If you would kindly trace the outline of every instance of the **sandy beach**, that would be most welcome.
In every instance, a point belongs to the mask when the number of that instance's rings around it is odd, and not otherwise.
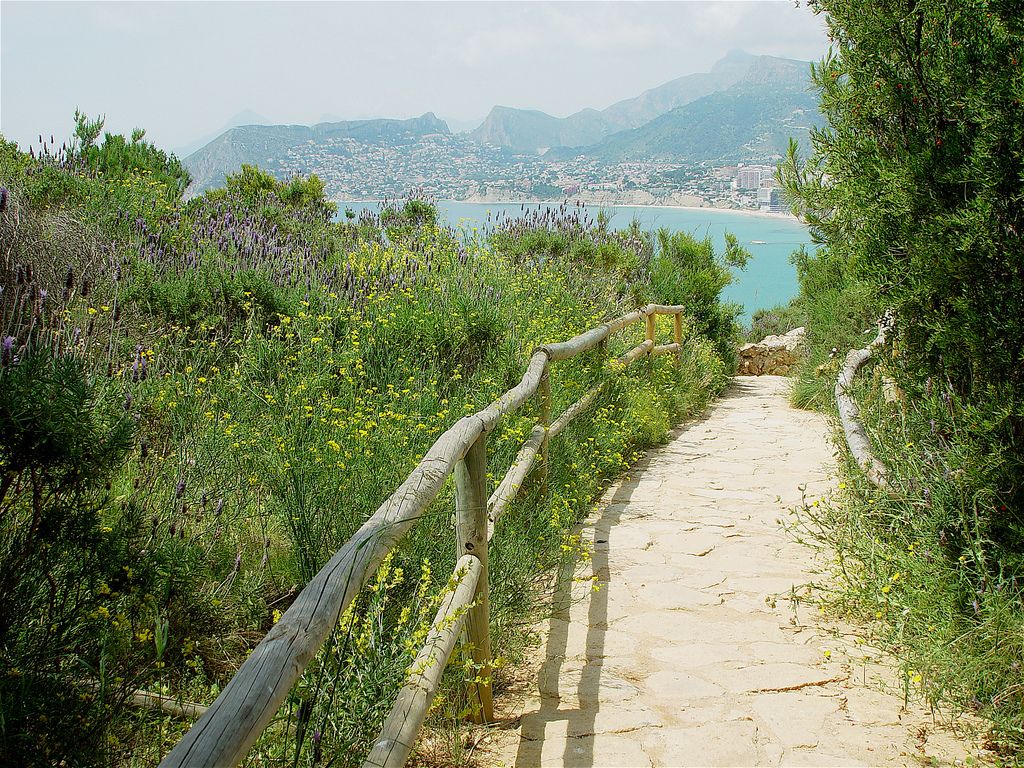
[[[499,196],[483,196],[475,195],[462,200],[437,200],[438,205],[443,208],[447,203],[502,206],[509,207],[517,205],[538,206],[556,206],[566,203],[574,205],[578,203],[592,209],[630,207],[671,210],[690,210],[713,214],[740,214],[746,216],[784,220],[798,222],[799,218],[789,213],[765,211],[757,209],[708,205],[676,203],[627,201],[616,196],[616,203],[603,198],[589,198],[581,196],[554,200],[526,199],[512,199]],[[355,200],[339,198],[332,198],[332,202],[337,203],[341,211],[346,204],[357,204],[361,206],[368,206],[383,201],[369,200]],[[696,196],[686,196],[697,200]]]

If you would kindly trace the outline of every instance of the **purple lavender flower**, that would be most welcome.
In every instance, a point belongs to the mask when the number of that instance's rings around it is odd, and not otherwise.
[[[13,361],[13,348],[15,340],[13,336],[6,336],[2,342],[2,351],[0,351],[0,365],[10,365]]]
[[[224,505],[224,499],[219,497],[215,510],[215,515],[219,516],[222,513]]]
[[[177,484],[175,498],[178,499],[182,498],[186,486],[186,482],[183,477]]]
[[[8,195],[8,190],[5,188],[0,188],[0,214],[6,210]]]

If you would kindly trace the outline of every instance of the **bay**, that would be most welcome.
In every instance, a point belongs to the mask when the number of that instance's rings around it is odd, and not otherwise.
[[[748,322],[753,312],[789,302],[799,291],[795,267],[790,262],[791,253],[802,245],[811,247],[811,238],[805,226],[794,217],[763,215],[708,208],[680,208],[645,206],[609,206],[602,209],[611,216],[610,227],[623,230],[635,219],[646,232],[664,228],[674,232],[683,230],[700,238],[710,237],[718,251],[725,250],[725,232],[733,233],[752,257],[745,270],[736,272],[736,281],[724,289],[722,298],[743,305],[743,320]],[[494,222],[500,214],[514,218],[524,211],[555,206],[557,203],[470,203],[442,200],[437,203],[445,222],[456,229],[463,227],[470,231]],[[376,210],[378,202],[339,203],[339,219],[347,208],[357,213],[364,209]],[[587,205],[586,213],[594,219],[602,208]]]

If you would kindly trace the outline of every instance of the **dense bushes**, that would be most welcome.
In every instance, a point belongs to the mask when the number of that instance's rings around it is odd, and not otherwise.
[[[651,265],[651,282],[668,303],[685,305],[699,333],[706,338],[716,340],[718,353],[731,369],[735,367],[734,343],[738,335],[739,328],[736,320],[742,310],[739,305],[720,303],[720,292],[734,280],[731,268],[744,269],[750,256],[733,235],[726,233],[726,250],[721,254],[716,253],[710,237],[700,240],[686,232],[670,232],[663,228],[656,233],[657,255]]]

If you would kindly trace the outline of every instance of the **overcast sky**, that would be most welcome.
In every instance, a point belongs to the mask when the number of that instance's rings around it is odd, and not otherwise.
[[[147,138],[166,150],[177,149],[219,129],[246,108],[274,123],[313,124],[325,114],[347,119],[374,117],[408,118],[430,111],[447,120],[481,120],[495,104],[543,111],[561,117],[588,106],[599,109],[685,74],[704,71],[731,49],[805,60],[818,59],[828,50],[822,20],[790,0],[726,0],[583,2],[434,2],[430,1],[198,2],[58,2],[3,0],[0,4],[0,134],[24,148],[53,133],[58,144],[71,136],[76,107],[91,116],[106,115],[106,130],[126,134],[137,126],[147,129]]]

